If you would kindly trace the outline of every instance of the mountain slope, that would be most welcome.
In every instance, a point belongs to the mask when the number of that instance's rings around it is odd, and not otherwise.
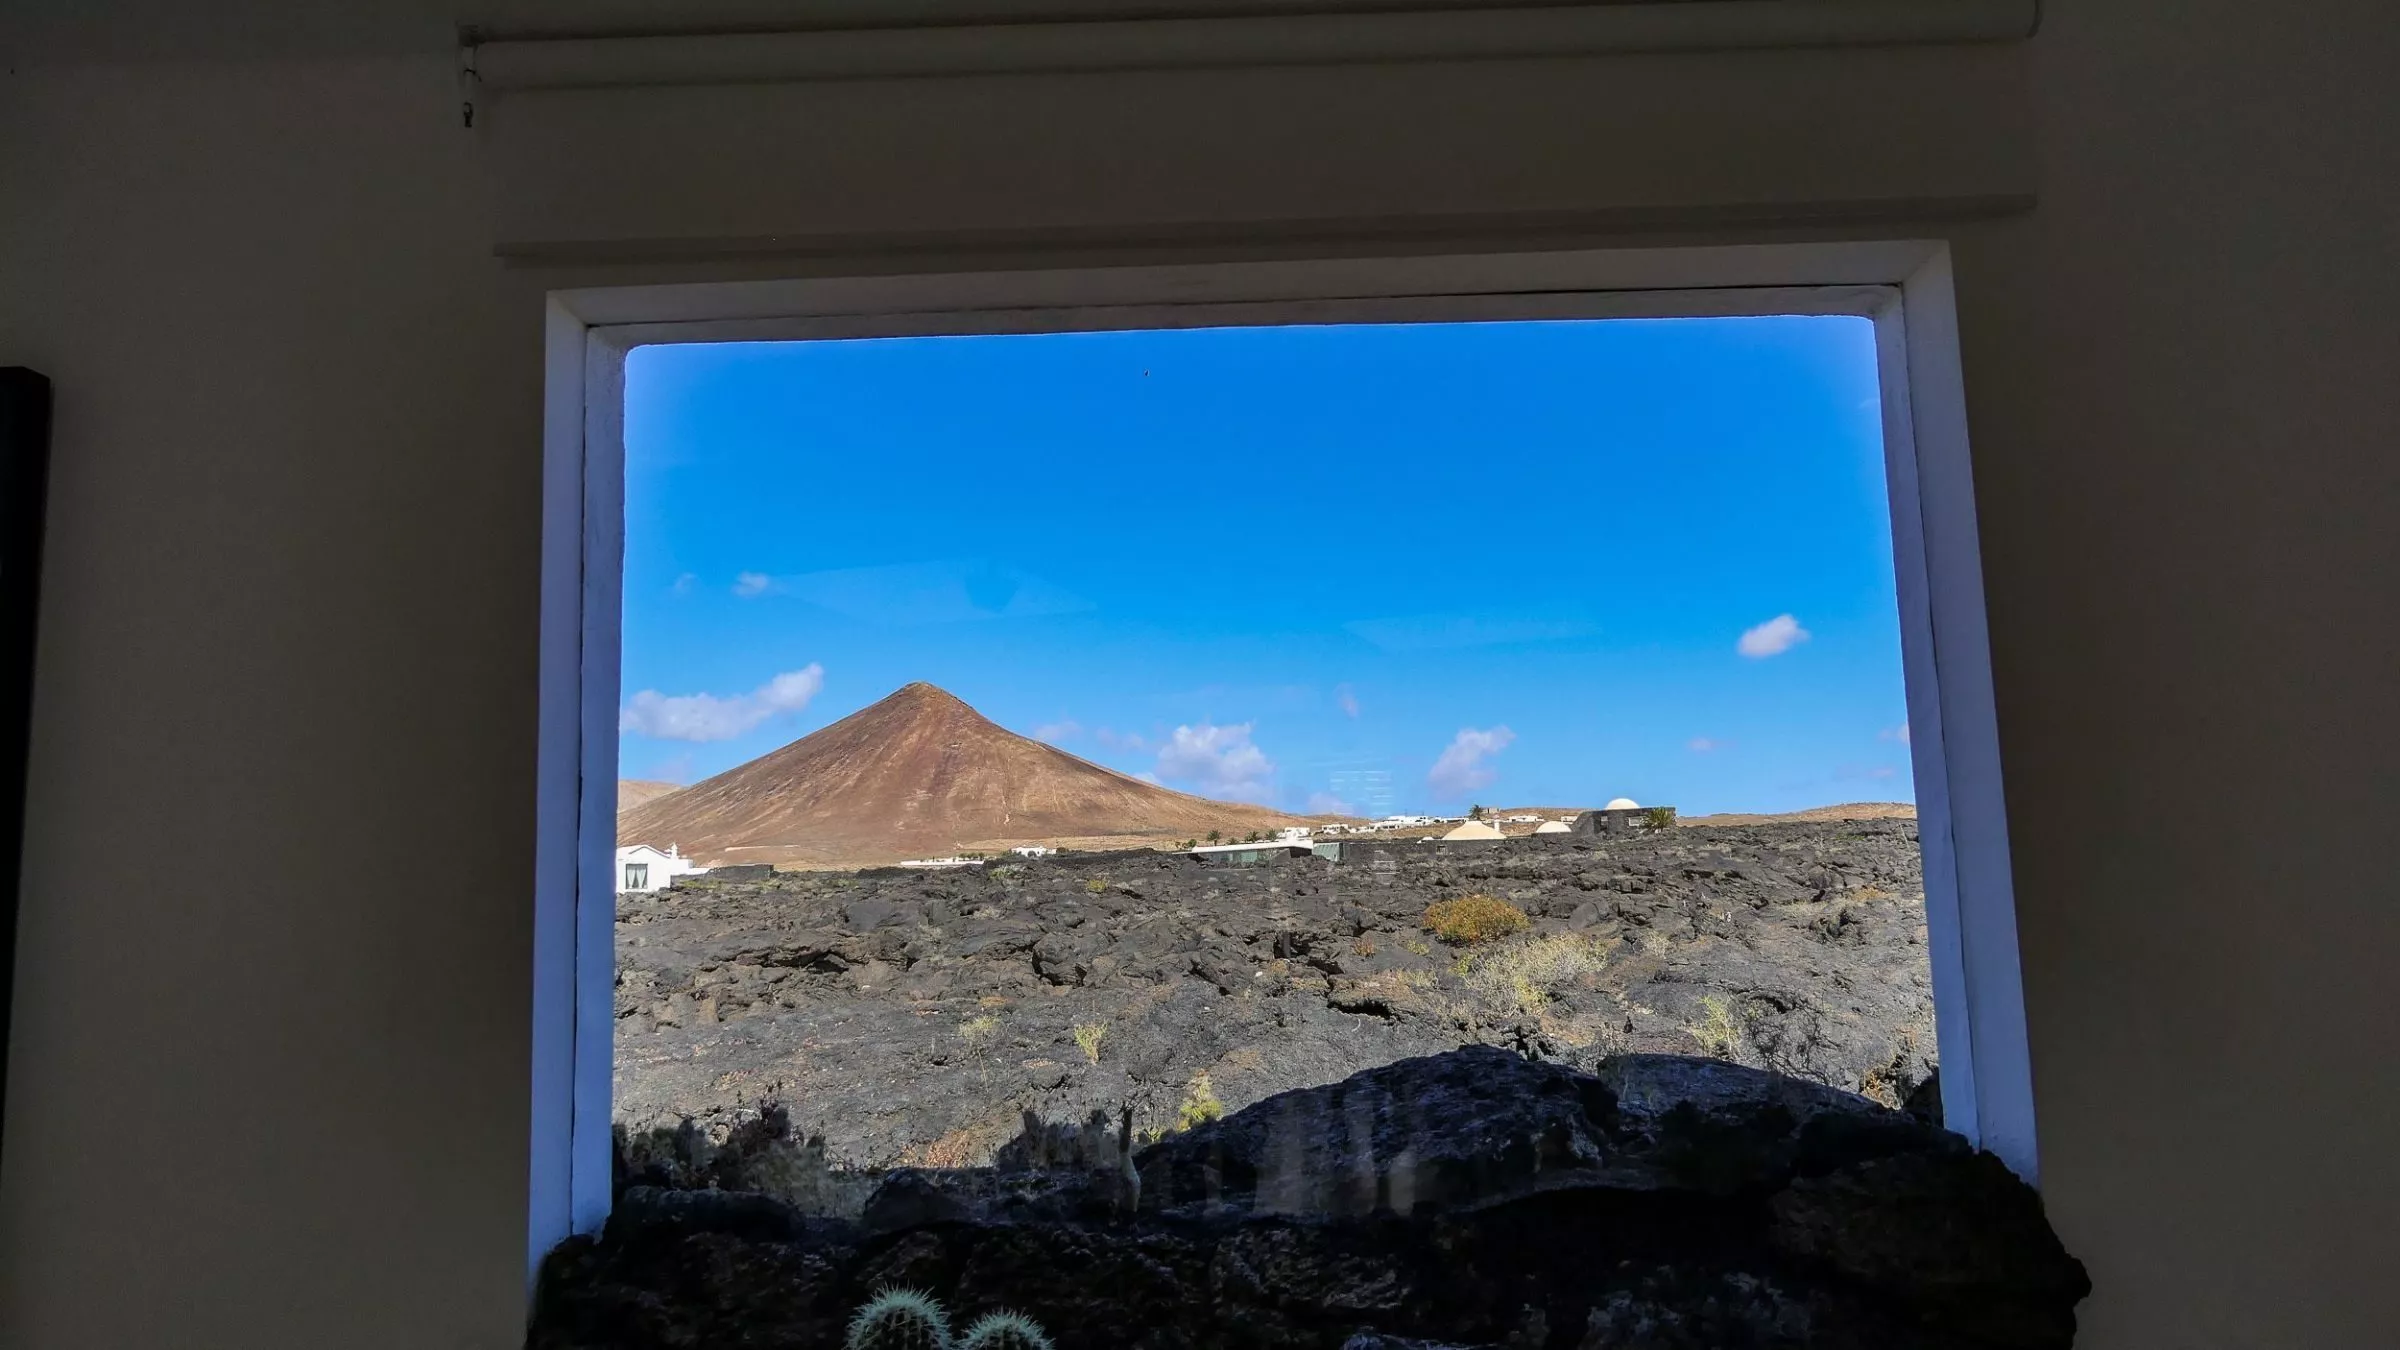
[[[1917,807],[1912,803],[1884,802],[1860,802],[1830,805],[1778,813],[1727,813],[1679,818],[1678,824],[1696,826],[1727,826],[1768,824],[1792,822],[1833,822],[1893,819],[1915,820]]]
[[[747,763],[619,815],[619,841],[679,845],[686,854],[707,863],[764,862],[809,865],[867,865],[969,850],[996,850],[1014,843],[1073,841],[1081,847],[1133,846],[1220,831],[1236,835],[1298,822],[1298,818],[1251,805],[1213,801],[1143,782],[999,727],[954,696],[930,684],[915,683],[852,715]]]
[[[618,812],[628,811],[681,789],[681,784],[656,780],[640,780],[618,779]]]

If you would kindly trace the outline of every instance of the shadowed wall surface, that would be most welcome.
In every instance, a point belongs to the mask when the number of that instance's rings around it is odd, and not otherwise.
[[[50,7],[0,34],[0,364],[30,364],[58,382],[57,425],[0,1224],[0,1342],[13,1346],[509,1346],[522,1318],[542,291],[562,278],[497,263],[485,162],[458,123],[446,13],[397,2],[338,18],[260,3],[223,11],[207,32],[153,4]],[[2185,5],[2171,26],[2129,0],[2055,6],[2028,53],[2042,202],[2032,214],[1975,223],[1894,222],[1863,233],[1948,236],[1955,245],[2045,1176],[2054,1222],[2095,1278],[2085,1345],[2366,1346],[2389,1334],[2377,1282],[2393,1261],[2400,1167],[2386,1147],[2400,1084],[2383,1039],[2400,936],[2382,838],[2396,809],[2394,591],[2399,283],[2387,251],[2400,217],[2388,80],[2400,43],[2383,6],[2352,0],[2294,17],[2228,0]],[[1048,187],[1052,217],[1111,220],[1129,183],[1107,173]],[[1416,162],[1397,144],[1365,219],[1405,206]],[[410,858],[436,842],[470,879],[428,886]],[[1238,177],[1221,196],[1226,221],[1246,219]]]

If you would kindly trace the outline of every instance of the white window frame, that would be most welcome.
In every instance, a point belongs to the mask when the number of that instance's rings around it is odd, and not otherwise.
[[[529,1250],[533,1262],[564,1236],[598,1228],[610,1206],[614,865],[623,526],[623,357],[645,343],[1112,330],[1292,324],[1845,313],[1874,320],[1945,1118],[1949,1126],[2038,1181],[2031,1083],[1950,258],[1939,241],[1880,241],[1174,265],[616,287],[552,292],[547,323]]]

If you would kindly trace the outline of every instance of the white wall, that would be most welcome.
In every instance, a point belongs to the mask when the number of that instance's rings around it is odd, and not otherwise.
[[[14,74],[0,93],[0,361],[42,368],[58,383],[57,427],[0,1216],[0,1345],[19,1348],[190,1346],[503,1347],[522,1310],[527,1059],[541,316],[539,294],[488,257],[474,156],[453,130],[446,56],[246,66],[161,63]],[[399,836],[443,839],[455,885],[387,864]],[[234,881],[197,885],[175,858],[265,859]]]
[[[455,127],[450,57],[423,5],[342,30],[323,17],[272,40],[210,34],[207,56],[113,49],[94,27],[21,51],[0,81],[0,355],[59,381],[59,426],[0,1223],[0,1345],[505,1347],[521,1317],[541,277],[496,264],[478,142]],[[2086,1346],[2357,1346],[2383,1342],[2400,1169],[2387,1144],[2400,1084],[2387,1044],[2400,933],[2385,835],[2400,806],[2393,713],[2400,421],[2388,381],[2400,364],[2393,21],[2371,0],[2310,9],[2195,0],[2168,22],[2131,0],[2055,4],[2031,55],[2043,203],[2031,217],[1942,228],[1956,242],[2047,1191],[2056,1223],[2095,1274]],[[373,866],[396,826],[451,842],[468,882],[439,889]],[[239,886],[194,888],[162,861],[204,848],[277,860]],[[1053,206],[1116,219],[1107,175],[1053,185]],[[1407,147],[1392,146],[1391,191],[1362,214],[1405,205]]]
[[[665,891],[679,878],[708,870],[693,863],[689,858],[669,854],[652,846],[638,845],[614,850],[614,864],[619,890],[636,889],[645,892]],[[646,884],[637,888],[626,888],[622,882],[629,863],[646,867]]]

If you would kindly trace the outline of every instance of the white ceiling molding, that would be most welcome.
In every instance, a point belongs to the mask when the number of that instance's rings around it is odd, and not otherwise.
[[[1975,43],[2023,40],[2039,21],[2039,0],[1675,0],[1641,3],[1605,3],[1375,12],[1276,13],[1238,16],[908,25],[778,32],[695,32],[621,36],[515,34],[471,39],[475,77],[487,91],[796,82],[1008,74],[1363,64],[1862,45]]]

